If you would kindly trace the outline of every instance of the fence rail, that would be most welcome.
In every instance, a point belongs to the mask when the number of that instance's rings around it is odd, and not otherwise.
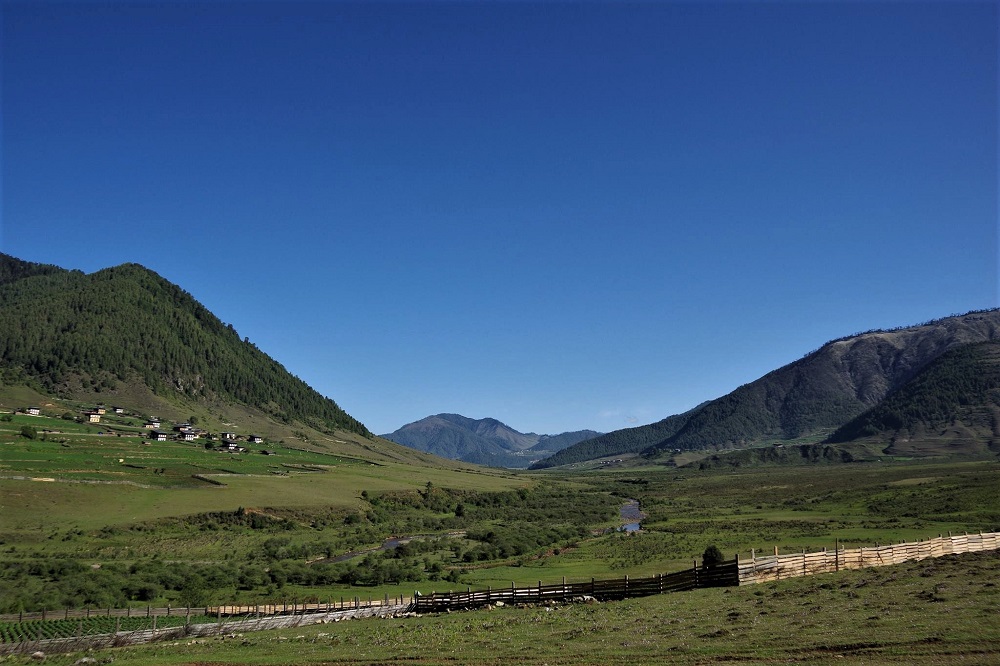
[[[0,643],[0,655],[11,654],[31,654],[37,651],[48,653],[61,653],[135,645],[157,641],[284,628],[291,628],[313,624],[366,617],[385,617],[407,612],[410,604],[375,604],[332,611],[316,611],[291,614],[253,617],[219,616],[219,621],[212,623],[190,624],[159,629],[154,628],[125,632],[28,641],[13,643]]]
[[[693,589],[704,587],[735,586],[739,584],[737,559],[711,567],[695,567],[683,571],[644,578],[631,578],[627,576],[621,579],[603,580],[592,579],[588,582],[567,583],[565,578],[561,584],[543,585],[540,580],[538,585],[529,587],[490,588],[474,591],[433,593],[414,597],[413,610],[419,613],[440,612],[477,608],[497,604],[542,604],[550,602],[561,602],[588,597],[601,601],[618,600]]]
[[[46,610],[35,612],[26,612],[11,614],[0,614],[0,622],[19,622],[53,620],[86,619],[102,617],[120,618],[189,617],[193,615],[224,616],[235,616],[252,615],[259,616],[304,614],[389,606],[405,605],[411,601],[404,597],[386,597],[381,599],[354,597],[350,599],[331,600],[324,603],[279,603],[247,605],[232,604],[217,606],[191,607],[100,608]]]
[[[836,572],[842,569],[856,569],[897,564],[949,555],[1000,549],[1000,532],[941,536],[923,541],[855,548],[851,549],[841,548],[839,544],[831,551],[825,549],[819,552],[778,555],[776,548],[773,555],[761,557],[751,550],[751,560],[738,560],[739,584],[744,585],[773,581],[794,577]]]

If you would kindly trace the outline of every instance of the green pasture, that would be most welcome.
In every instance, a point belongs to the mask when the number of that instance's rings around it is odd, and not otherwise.
[[[123,591],[112,603],[172,603],[193,598],[215,603],[409,596],[417,589],[423,592],[560,582],[666,573],[687,568],[712,544],[728,556],[783,552],[917,540],[949,532],[1000,531],[1000,466],[995,461],[879,463],[709,470],[645,467],[624,470],[598,470],[574,475],[478,469],[463,470],[361,459],[274,447],[278,455],[217,453],[199,445],[80,433],[42,442],[0,428],[0,565],[23,572],[0,577],[0,588],[21,599],[8,607],[56,607],[61,603],[109,605],[102,588],[126,583],[129,566],[156,579],[143,593]],[[450,534],[448,546],[403,556],[393,551],[360,554],[335,571],[325,567],[326,558],[376,548],[391,536]],[[641,533],[607,533],[615,504],[638,498],[645,516]],[[90,570],[75,573],[69,590],[65,579],[30,573],[32,562],[49,568],[53,559],[103,566],[101,584]],[[207,581],[201,593],[170,583],[156,562],[198,573],[191,579]],[[580,521],[584,505],[598,500],[611,509]],[[267,519],[257,527],[232,517],[241,508]],[[574,533],[538,541],[539,535],[560,525],[573,525]],[[362,581],[347,576],[345,567],[353,568]],[[482,535],[497,533],[491,544]]]
[[[97,651],[88,655],[100,662],[118,666],[210,663],[216,665],[367,664],[486,665],[515,663],[561,665],[652,664],[675,665],[737,663],[753,666],[780,663],[838,664],[850,666],[865,664],[995,664],[1000,658],[1000,623],[996,622],[1000,596],[1000,555],[994,552],[939,558],[890,567],[850,571],[737,588],[703,589],[618,602],[520,608],[513,607],[406,618],[358,620],[275,631],[220,636]],[[81,654],[50,655],[45,662],[61,666],[76,663]],[[4,663],[28,664],[30,657],[8,657]]]

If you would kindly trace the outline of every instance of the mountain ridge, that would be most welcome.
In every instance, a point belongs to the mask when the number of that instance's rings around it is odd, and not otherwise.
[[[945,352],[971,344],[1000,340],[1000,308],[944,317],[912,326],[870,331],[834,339],[800,359],[775,370],[685,414],[673,416],[656,423],[629,430],[629,439],[636,444],[629,450],[650,457],[672,451],[708,450],[716,451],[757,445],[769,441],[784,441],[810,436],[820,439],[871,408],[915,377],[921,370]],[[532,468],[543,468],[625,452],[609,444],[623,439],[623,430],[603,436],[604,448],[586,441],[564,450],[553,459],[539,461]]]
[[[401,445],[455,460],[497,467],[524,468],[533,462],[557,451],[559,447],[564,447],[599,434],[588,430],[552,435],[540,435],[533,433],[522,433],[493,418],[474,419],[457,414],[443,413],[426,417],[382,436]]]
[[[322,432],[344,431],[371,438],[366,427],[341,409],[332,399],[322,396],[271,358],[216,317],[186,291],[139,264],[128,263],[87,274],[24,261],[0,253],[0,379],[8,383],[33,382],[45,391],[64,397],[106,391],[127,383],[144,384],[155,394],[191,400],[226,401],[254,407],[286,424],[299,421]]]

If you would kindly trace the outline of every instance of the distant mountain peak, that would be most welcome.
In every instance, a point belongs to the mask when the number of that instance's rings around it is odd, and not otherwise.
[[[593,431],[582,431],[557,435],[540,435],[533,433],[521,433],[495,418],[474,419],[457,414],[444,413],[431,416],[406,425],[383,437],[400,444],[443,457],[479,464],[498,467],[524,468],[536,461],[577,442],[600,434]]]

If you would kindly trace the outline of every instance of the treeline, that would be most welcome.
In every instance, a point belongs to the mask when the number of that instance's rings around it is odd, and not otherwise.
[[[1000,406],[1000,342],[986,342],[961,347],[947,352],[933,362],[908,383],[889,395],[879,404],[837,430],[826,440],[831,443],[846,442],[865,437],[911,430],[919,426],[932,429],[947,425],[957,418],[961,418],[971,410],[985,410],[986,414]]]
[[[79,272],[26,267],[6,255],[0,255],[0,274],[13,277],[0,285],[0,359],[7,381],[25,378],[38,382],[43,389],[58,393],[69,393],[75,385],[98,391],[112,389],[120,382],[138,379],[160,394],[182,393],[193,398],[216,398],[256,407],[287,423],[297,420],[324,431],[339,429],[370,435],[365,426],[342,410],[333,400],[323,397],[221,321],[185,291],[139,265],[127,264],[86,275]]]

